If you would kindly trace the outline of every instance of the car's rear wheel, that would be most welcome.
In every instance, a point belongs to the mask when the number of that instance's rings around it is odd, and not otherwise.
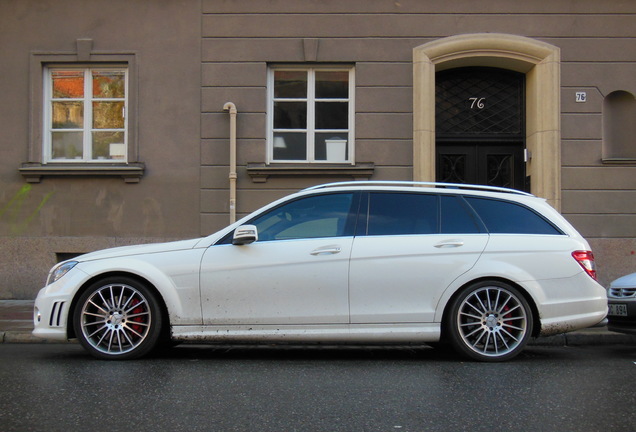
[[[463,355],[479,361],[501,361],[508,360],[519,354],[526,344],[532,332],[533,320],[532,312],[528,303],[520,292],[509,284],[497,281],[484,281],[469,286],[453,301],[446,324],[450,341],[454,348]]]
[[[140,357],[150,352],[156,345],[161,334],[162,320],[161,310],[156,295],[142,283],[128,277],[112,277],[100,281],[90,286],[78,299],[73,318],[75,334],[84,348],[94,356],[101,359],[130,359]]]

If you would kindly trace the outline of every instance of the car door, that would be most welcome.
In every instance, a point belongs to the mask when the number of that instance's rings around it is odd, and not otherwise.
[[[259,238],[256,242],[246,245],[219,244],[211,246],[203,256],[201,267],[201,295],[204,324],[254,325],[319,324],[349,323],[348,276],[349,259],[353,240],[353,229],[355,217],[351,210],[357,211],[357,195],[350,193],[328,193],[300,198],[286,203],[258,216],[249,222],[257,227]]]
[[[444,290],[459,276],[473,267],[488,242],[488,237],[480,223],[459,197],[433,194],[373,192],[369,194],[368,215],[364,223],[359,223],[360,230],[354,241],[351,257],[350,272],[350,299],[351,323],[385,323],[432,322],[438,301]]]

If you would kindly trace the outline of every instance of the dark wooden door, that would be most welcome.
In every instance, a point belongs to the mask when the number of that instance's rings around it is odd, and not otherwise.
[[[517,143],[500,143],[496,144],[480,143],[454,143],[438,145],[437,150],[437,178],[439,182],[456,183],[468,183],[511,188],[522,190],[526,189],[525,180],[525,166],[523,154],[523,144]]]

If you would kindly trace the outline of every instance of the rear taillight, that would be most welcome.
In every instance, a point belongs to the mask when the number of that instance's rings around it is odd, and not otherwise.
[[[593,253],[590,251],[573,251],[572,254],[573,258],[577,261],[590,277],[592,277],[595,281],[597,278],[596,269],[594,257]]]

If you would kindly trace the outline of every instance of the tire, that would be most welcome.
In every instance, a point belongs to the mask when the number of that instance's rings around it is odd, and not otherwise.
[[[138,358],[148,354],[157,344],[161,335],[162,321],[162,313],[156,295],[145,285],[133,279],[125,277],[110,277],[94,283],[80,296],[73,314],[73,323],[76,336],[83,347],[96,358],[110,360],[120,360]]]
[[[510,360],[519,354],[525,346],[532,332],[533,324],[532,310],[522,294],[516,289],[508,284],[497,281],[484,281],[469,286],[453,301],[445,324],[447,329],[450,342],[461,355],[479,361],[493,362]]]

